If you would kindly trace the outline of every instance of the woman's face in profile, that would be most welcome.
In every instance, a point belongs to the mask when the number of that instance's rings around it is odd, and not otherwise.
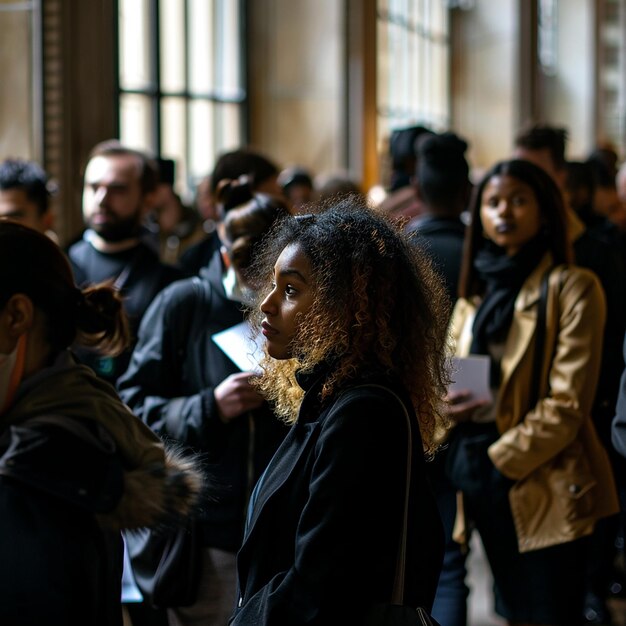
[[[299,323],[310,308],[314,300],[316,291],[313,279],[310,261],[299,244],[295,243],[289,245],[282,251],[275,264],[271,291],[261,304],[261,310],[265,316],[262,325],[262,332],[265,337],[268,355],[276,359],[287,359],[293,357],[292,342],[297,332]]]
[[[530,186],[518,179],[507,175],[495,175],[487,183],[482,194],[480,212],[480,217],[485,235],[497,245],[505,249],[507,255],[512,256],[539,233],[543,223],[540,210],[535,194]]]

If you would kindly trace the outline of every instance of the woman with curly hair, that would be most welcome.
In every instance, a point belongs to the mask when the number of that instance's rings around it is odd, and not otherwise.
[[[391,600],[405,509],[408,463],[407,444],[411,443],[404,605],[431,609],[442,560],[443,534],[434,499],[427,485],[424,456],[435,452],[435,433],[445,425],[438,408],[448,380],[444,360],[446,301],[444,290],[425,259],[392,224],[353,197],[312,215],[285,218],[268,238],[256,275],[267,282],[260,290],[264,297],[254,316],[264,336],[266,355],[258,386],[292,428],[256,486],[250,503],[246,535],[238,556],[239,601],[230,624],[297,625],[364,623],[368,608]]]

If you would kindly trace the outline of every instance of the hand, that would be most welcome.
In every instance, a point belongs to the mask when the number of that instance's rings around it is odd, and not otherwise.
[[[473,399],[473,394],[468,390],[450,391],[444,399],[447,415],[454,424],[469,421],[476,410],[489,404],[489,401],[482,399]]]
[[[263,398],[253,386],[249,382],[253,375],[247,372],[244,372],[230,375],[214,389],[214,395],[218,409],[219,417],[224,423],[228,423],[235,418],[248,411],[259,407],[263,402]]]

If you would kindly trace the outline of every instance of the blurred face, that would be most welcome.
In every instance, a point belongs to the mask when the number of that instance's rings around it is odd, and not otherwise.
[[[497,245],[505,249],[507,255],[511,256],[517,253],[521,248],[538,234],[542,226],[543,222],[539,207],[534,193],[530,186],[512,176],[493,176],[487,183],[483,191],[481,200],[480,217],[485,235]]]
[[[312,188],[304,184],[291,184],[285,192],[288,200],[292,205],[296,211],[300,211],[307,203],[311,202],[313,194]]]
[[[610,218],[610,215],[618,211],[621,203],[618,194],[617,189],[611,186],[610,187],[597,185],[594,191],[593,204],[594,213]]]
[[[315,296],[315,286],[313,282],[311,268],[309,260],[298,244],[291,244],[284,249],[277,260],[274,269],[274,278],[271,291],[261,305],[261,311],[266,315],[262,325],[262,332],[265,338],[268,354],[275,359],[287,359],[293,357],[292,342],[297,332],[301,319],[308,311],[313,303]]]
[[[0,190],[0,219],[10,219],[41,232],[44,232],[51,227],[51,217],[52,215],[50,211],[40,214],[37,204],[29,199],[24,189],[18,188],[11,188],[4,190]]]
[[[136,236],[146,209],[146,199],[142,192],[140,181],[140,164],[134,155],[114,155],[112,156],[96,156],[88,163],[85,174],[83,194],[83,214],[86,225],[107,241],[120,241]]]

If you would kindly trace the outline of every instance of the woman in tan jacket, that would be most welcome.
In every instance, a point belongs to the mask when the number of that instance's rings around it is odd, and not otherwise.
[[[578,625],[583,606],[586,540],[597,520],[618,511],[614,482],[606,454],[597,437],[590,416],[600,364],[605,305],[602,289],[594,274],[570,264],[572,257],[562,197],[551,178],[530,162],[516,160],[497,163],[478,186],[470,207],[472,221],[467,234],[459,298],[450,325],[456,357],[483,354],[489,358],[492,400],[474,397],[467,390],[450,393],[450,417],[457,424],[451,435],[448,473],[463,494],[465,520],[479,531],[494,577],[496,611],[512,624]]]

